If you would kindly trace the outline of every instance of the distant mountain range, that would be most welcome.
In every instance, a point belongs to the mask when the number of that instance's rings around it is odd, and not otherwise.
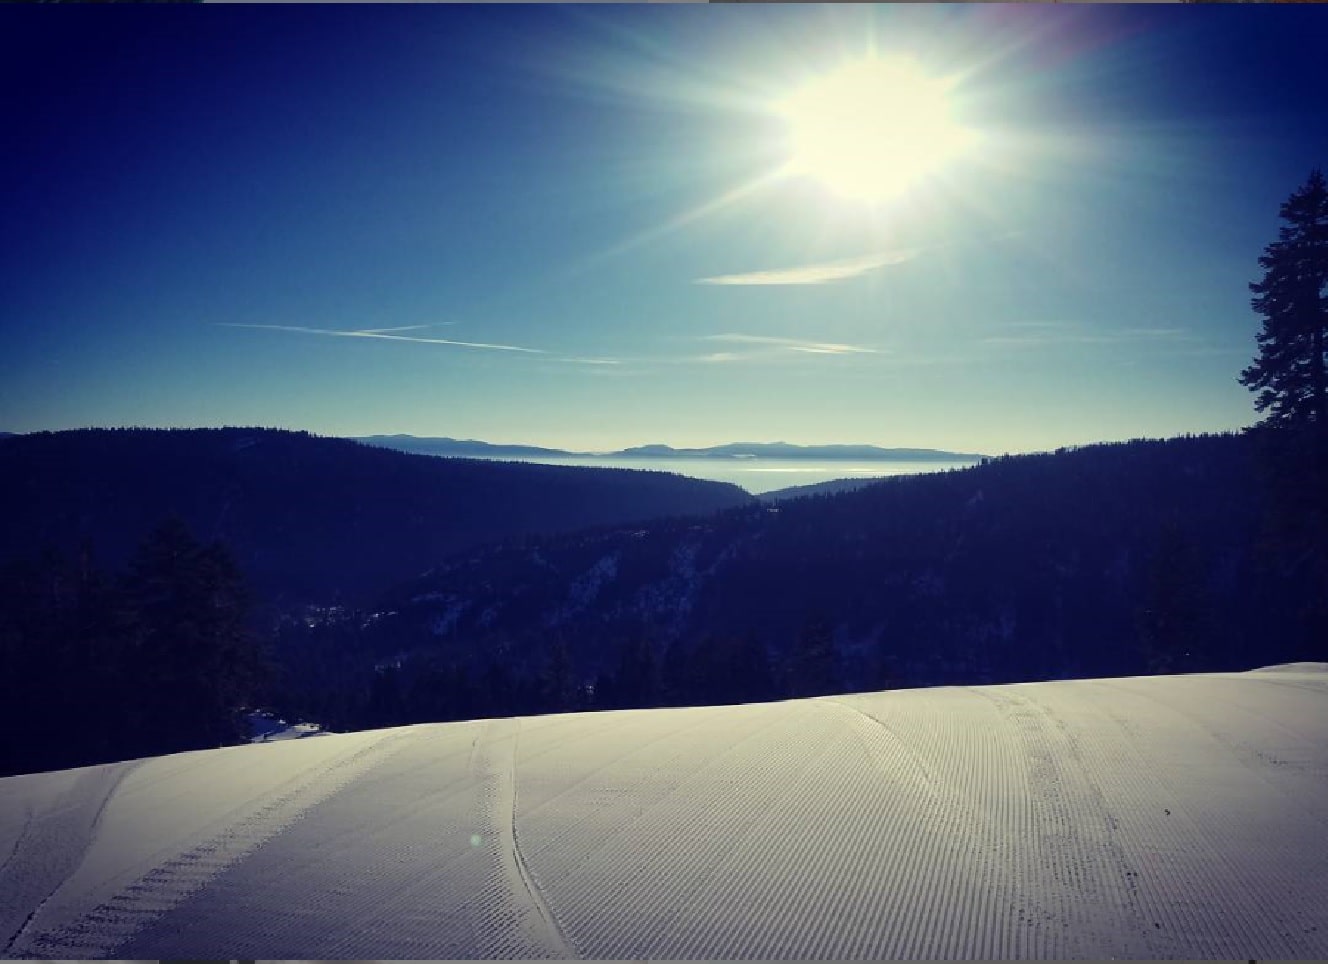
[[[760,443],[734,443],[702,448],[676,448],[663,444],[650,444],[606,452],[582,452],[527,445],[497,445],[477,440],[461,440],[445,437],[420,437],[398,434],[357,437],[352,440],[366,444],[418,454],[461,457],[517,458],[566,457],[692,459],[699,458],[734,459],[760,458],[829,461],[980,461],[984,455],[922,448],[887,448],[871,445],[799,445],[782,442]]]
[[[463,457],[504,457],[517,458],[558,457],[582,454],[551,448],[523,445],[496,445],[477,440],[461,440],[445,437],[419,437],[402,434],[352,437],[352,441],[376,447],[423,455]]]

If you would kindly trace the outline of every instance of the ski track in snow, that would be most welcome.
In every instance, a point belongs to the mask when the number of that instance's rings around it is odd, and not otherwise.
[[[487,741],[492,753],[483,771],[486,809],[495,844],[494,851],[509,892],[518,907],[523,901],[529,911],[522,922],[532,949],[541,952],[538,956],[566,959],[575,957],[554,915],[546,903],[521,851],[517,837],[516,753],[521,720],[497,720],[488,726],[496,734]]]
[[[1328,675],[1290,667],[1275,671],[905,690],[743,706],[612,712],[427,725],[342,737],[346,748],[267,757],[190,755],[142,764],[0,780],[0,843],[15,852],[0,870],[11,931],[32,917],[6,953],[27,957],[327,959],[560,958],[1043,958],[1317,958],[1328,950]],[[258,777],[248,801],[178,846],[147,842],[108,851],[104,837],[127,820],[120,797],[147,805],[210,772],[251,759]],[[40,837],[67,825],[85,841],[43,869],[32,862]],[[295,774],[264,762],[304,761]]]
[[[221,831],[181,851],[176,850],[142,873],[107,898],[77,915],[62,914],[59,923],[43,920],[47,905],[72,878],[67,878],[32,915],[6,951],[7,957],[68,959],[109,957],[147,924],[171,911],[226,867],[258,847],[315,801],[330,794],[370,769],[387,747],[407,734],[383,730],[378,739],[355,739],[348,750],[312,772],[301,773],[251,803],[244,814]],[[114,789],[104,795],[99,814],[105,810]]]
[[[77,769],[67,774],[74,778],[72,784],[39,812],[32,804],[24,808],[23,825],[9,856],[0,867],[0,880],[5,881],[5,900],[0,905],[0,939],[5,942],[4,954],[8,956],[31,921],[68,876],[76,869],[92,840],[107,803],[122,779],[136,765],[135,761]]]
[[[262,850],[218,876],[173,913],[143,932],[121,950],[129,958],[188,957],[201,946],[225,947],[246,958],[279,960],[300,958],[349,959],[387,956],[394,959],[575,958],[528,873],[514,833],[517,804],[514,765],[519,727],[541,721],[496,720],[471,723],[415,727],[391,757],[371,773],[313,807]]]

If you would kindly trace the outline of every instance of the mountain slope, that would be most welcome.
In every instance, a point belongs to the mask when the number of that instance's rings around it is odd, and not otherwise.
[[[420,437],[398,434],[361,437],[351,439],[363,444],[417,454],[453,457],[526,458],[567,456],[573,454],[562,450],[535,446],[493,444],[477,440],[461,440],[444,437]]]
[[[1309,589],[1261,555],[1261,494],[1251,440],[1237,436],[1212,436],[1094,446],[1044,455],[1001,458],[967,470],[879,481],[855,491],[736,509],[705,520],[681,520],[545,539],[458,556],[383,600],[381,608],[394,611],[400,649],[443,647],[447,660],[503,646],[509,661],[542,652],[552,632],[562,633],[585,677],[613,669],[624,640],[644,635],[660,650],[713,637],[758,636],[781,663],[811,621],[829,623],[841,661],[841,684],[847,689],[899,683],[996,682],[1156,671],[1241,669],[1265,659],[1315,658],[1293,620]],[[1149,629],[1150,611],[1170,621],[1159,630]]]
[[[764,503],[775,503],[812,496],[825,495],[854,491],[879,481],[874,477],[849,477],[787,487],[759,493],[757,497]]]
[[[0,499],[12,509],[0,534],[0,561],[36,552],[49,545],[76,552],[87,541],[98,556],[118,566],[147,531],[169,513],[179,514],[201,539],[223,538],[231,545],[242,568],[264,592],[326,599],[335,592],[357,597],[420,572],[452,552],[503,538],[684,514],[701,514],[753,501],[738,487],[662,473],[427,458],[304,433],[233,428],[185,430],[90,430],[33,434],[7,439],[0,449]]]
[[[428,725],[212,751],[0,780],[0,888],[11,897],[0,911],[0,945],[10,957],[85,958],[790,958],[1315,959],[1328,953],[1328,665],[1316,664],[1237,674],[1092,680],[888,692],[731,707],[615,712]]]

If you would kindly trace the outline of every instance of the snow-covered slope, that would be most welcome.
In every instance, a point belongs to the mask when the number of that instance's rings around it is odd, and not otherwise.
[[[604,713],[431,725],[231,748],[0,781],[0,946],[9,957],[250,958],[646,957],[1315,958],[1328,956],[1328,679],[1323,664],[1300,664],[1250,673],[1073,681],[885,692],[750,706]]]

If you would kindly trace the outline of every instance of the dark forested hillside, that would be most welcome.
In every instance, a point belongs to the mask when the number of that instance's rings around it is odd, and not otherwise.
[[[261,705],[341,729],[560,710],[746,701],[885,687],[1216,670],[1328,656],[1315,622],[1315,551],[1277,529],[1254,435],[1208,436],[1124,443],[989,460],[971,469],[885,480],[854,490],[766,504],[728,487],[662,475],[432,459],[281,431],[84,432],[12,438],[0,443],[0,482],[13,510],[4,537],[0,646],[9,672],[11,731],[25,720],[60,738],[30,747],[12,740],[4,752],[10,771],[119,758],[126,754],[223,742],[238,709]],[[217,586],[239,586],[244,576],[283,591],[276,628],[263,640],[239,633],[240,601],[217,608]],[[130,704],[139,707],[115,729],[81,727],[81,709],[117,720]],[[409,577],[381,595],[334,596],[394,575]],[[538,526],[574,526],[578,519],[598,524],[559,534],[537,534]],[[162,579],[177,581],[170,608],[158,606]],[[198,566],[167,565],[178,542]],[[620,521],[635,511],[656,521]]]
[[[170,518],[146,535],[122,572],[98,569],[86,554],[68,558],[52,553],[0,566],[0,775],[80,766],[226,744],[245,737],[240,712],[264,691],[268,673],[259,638],[248,627],[249,596],[243,575],[224,546],[199,544],[179,518]]]
[[[68,553],[90,549],[98,563],[120,567],[138,542],[165,517],[177,514],[200,539],[225,541],[258,594],[268,598],[327,600],[338,594],[355,601],[423,571],[452,552],[502,538],[721,509],[753,501],[740,488],[668,474],[433,458],[366,446],[351,441],[276,430],[229,428],[176,430],[95,429],[15,436],[0,443],[0,495],[8,515],[0,533],[0,561],[24,558],[50,547]]]
[[[1051,454],[998,458],[964,471],[888,479],[854,492],[737,508],[707,519],[678,520],[542,539],[464,554],[384,601],[379,614],[361,630],[342,623],[340,643],[322,648],[407,673],[413,665],[435,672],[497,672],[536,681],[558,664],[580,684],[654,678],[635,699],[667,698],[669,673],[685,680],[688,665],[719,659],[725,680],[743,676],[726,661],[738,650],[763,655],[751,673],[771,673],[770,695],[852,688],[1244,668],[1285,659],[1323,658],[1301,615],[1306,594],[1296,562],[1262,547],[1263,503],[1252,438],[1229,435],[1098,445]],[[298,662],[299,632],[286,652]],[[608,703],[631,702],[615,690]]]

